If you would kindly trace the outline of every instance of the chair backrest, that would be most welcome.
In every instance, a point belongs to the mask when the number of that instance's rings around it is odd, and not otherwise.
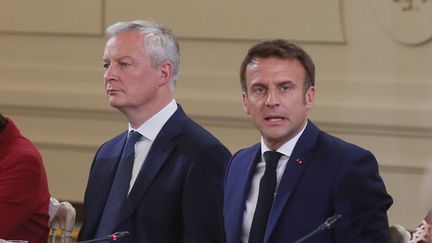
[[[49,208],[49,215],[50,235],[51,243],[56,242],[56,238],[58,233],[60,236],[60,243],[72,243],[72,232],[74,228],[75,224],[76,212],[74,207],[68,202],[59,202],[56,198],[51,198]]]

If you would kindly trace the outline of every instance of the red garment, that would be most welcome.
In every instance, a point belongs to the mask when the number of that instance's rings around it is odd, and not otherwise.
[[[5,129],[0,134],[0,238],[10,240],[26,240],[32,243],[46,243],[47,241],[49,228],[48,223],[49,217],[48,212],[50,196],[48,189],[46,173],[40,154],[31,142],[20,134],[20,132],[9,118],[8,123]]]

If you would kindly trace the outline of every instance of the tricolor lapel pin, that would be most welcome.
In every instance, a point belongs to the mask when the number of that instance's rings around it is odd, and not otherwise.
[[[296,159],[297,164],[299,165],[303,164],[303,161],[300,159]]]

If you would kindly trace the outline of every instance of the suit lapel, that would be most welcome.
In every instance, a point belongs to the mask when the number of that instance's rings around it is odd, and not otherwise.
[[[305,170],[314,154],[313,150],[316,144],[319,132],[319,130],[312,122],[308,121],[308,124],[298,141],[290,157],[285,170],[281,179],[275,199],[273,203],[269,218],[265,235],[264,242],[268,242],[270,236],[277,224],[277,222],[288,202],[304,170]]]
[[[148,190],[151,183],[157,176],[160,170],[169,157],[169,156],[176,146],[174,139],[181,134],[183,125],[187,118],[180,106],[179,105],[177,110],[165,124],[154,141],[146,158],[138,176],[128,197],[123,206],[123,210],[121,215],[119,215],[119,223],[130,216],[135,210],[139,204],[142,198]]]
[[[245,209],[245,205],[250,188],[251,179],[255,171],[257,161],[260,160],[261,153],[259,144],[253,146],[250,150],[236,158],[235,157],[235,162],[230,165],[228,179],[233,182],[226,182],[230,184],[229,191],[226,192],[226,197],[225,204],[227,209],[225,213],[226,226],[226,231],[231,233],[227,234],[228,240],[227,242],[239,242],[243,219],[243,214]]]
[[[92,166],[98,166],[95,168],[91,168],[91,173],[97,173],[96,175],[90,176],[90,180],[88,184],[93,186],[88,186],[85,195],[86,201],[92,203],[85,205],[87,206],[86,210],[89,215],[87,223],[88,227],[92,227],[92,231],[96,232],[101,216],[113,182],[127,136],[127,132],[124,132],[105,145],[96,155],[95,161]]]

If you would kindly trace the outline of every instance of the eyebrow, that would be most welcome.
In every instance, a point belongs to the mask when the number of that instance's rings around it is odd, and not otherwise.
[[[288,84],[297,85],[291,80],[283,80],[277,83],[275,84],[277,85]],[[252,87],[254,85],[263,85],[264,83],[261,79],[257,79],[259,80],[253,81],[251,83]]]
[[[291,80],[286,80],[279,83],[280,84],[288,84],[297,85]]]
[[[121,56],[117,58],[114,58],[115,61],[123,60],[128,58],[133,59],[131,56],[127,55],[125,56]],[[103,61],[105,62],[109,60],[109,58],[103,57],[102,60]]]

